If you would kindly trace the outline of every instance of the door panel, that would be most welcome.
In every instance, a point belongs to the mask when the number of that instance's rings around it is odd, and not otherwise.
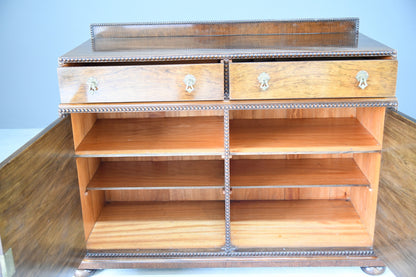
[[[383,148],[381,173],[377,214],[375,240],[374,244],[376,253],[388,266],[397,276],[416,276],[416,159],[416,123],[414,120],[396,112],[388,111],[386,115]]]
[[[73,157],[73,147],[70,120],[66,118],[55,122],[36,137],[6,160],[0,164],[0,235],[4,253],[11,247],[16,268],[16,276],[73,276],[74,271],[79,265],[83,257],[85,246],[83,231],[75,161]]]

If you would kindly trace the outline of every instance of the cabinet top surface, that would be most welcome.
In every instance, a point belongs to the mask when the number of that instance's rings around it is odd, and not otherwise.
[[[202,60],[235,59],[253,59],[341,57],[372,57],[395,56],[396,51],[358,32],[358,18],[349,19],[303,20],[286,21],[202,22],[150,24],[91,24],[91,39],[82,44],[59,58],[59,64],[83,63],[134,62],[159,61]]]

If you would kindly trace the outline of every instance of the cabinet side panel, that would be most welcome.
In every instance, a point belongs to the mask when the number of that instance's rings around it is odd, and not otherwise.
[[[104,205],[104,200],[105,196],[103,191],[87,191],[87,186],[90,181],[94,175],[100,163],[100,159],[96,158],[77,158],[76,162],[78,171],[78,175],[80,194],[82,209],[83,222],[84,224],[85,238],[88,238],[91,231]]]
[[[360,122],[374,137],[381,145],[383,138],[384,120],[386,107],[373,107],[371,108],[357,108],[357,118]]]
[[[73,132],[74,147],[76,149],[90,130],[94,124],[97,118],[96,114],[80,114],[72,113],[71,116]]]
[[[378,191],[379,175],[380,161],[381,157],[380,153],[370,153],[366,154],[354,154],[354,159],[355,161],[369,181],[372,189],[365,187],[359,187],[351,188],[351,194],[350,198],[353,205],[359,215],[362,222],[366,228],[372,239],[373,239],[377,204],[377,195]]]
[[[5,250],[12,248],[16,270],[16,276],[73,276],[74,269],[78,267],[84,254],[85,245],[81,226],[82,222],[75,161],[73,157],[73,146],[70,120],[66,118],[58,121],[0,165],[0,234],[2,243]]]
[[[416,276],[416,189],[416,122],[397,113],[389,110],[386,115],[384,139],[384,151],[382,157],[382,161],[379,194],[379,202],[377,212],[377,218],[374,244],[376,252],[397,276]]]

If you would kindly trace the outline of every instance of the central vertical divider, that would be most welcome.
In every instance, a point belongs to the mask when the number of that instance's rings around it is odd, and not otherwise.
[[[231,217],[231,208],[230,195],[231,193],[230,184],[230,137],[229,122],[230,118],[229,113],[229,109],[225,107],[224,112],[224,157],[223,155],[224,161],[224,178],[225,210],[225,245],[223,249],[227,252],[231,252],[234,248],[231,243],[231,231],[230,226],[231,220],[230,215]]]

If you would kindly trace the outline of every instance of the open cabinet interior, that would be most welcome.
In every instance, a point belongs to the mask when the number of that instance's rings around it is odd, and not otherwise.
[[[221,248],[224,244],[225,231],[224,206],[224,163],[222,159],[224,144],[223,111],[213,113],[198,113],[190,112],[172,113],[166,112],[150,113],[100,114],[80,114],[72,117],[72,121],[78,121],[75,125],[84,127],[74,139],[83,208],[85,235],[87,239],[87,249],[210,249]]]
[[[231,238],[234,245],[240,248],[267,247],[370,247],[373,239],[381,145],[384,108],[341,108],[337,109],[305,109],[230,111],[231,190]]]
[[[334,247],[371,247],[373,240],[385,107],[352,107],[346,108],[227,110],[199,111],[113,113],[71,113],[87,250],[130,249],[220,249],[226,244],[227,231],[235,248]]]

